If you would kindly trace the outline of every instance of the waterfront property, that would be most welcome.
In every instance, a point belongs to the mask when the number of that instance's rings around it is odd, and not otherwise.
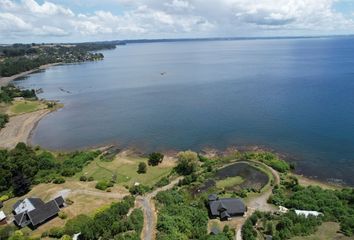
[[[13,207],[14,221],[17,226],[22,227],[28,226],[32,228],[35,228],[57,216],[60,210],[60,208],[64,206],[64,199],[60,196],[46,203],[45,203],[39,198],[27,198],[16,202]]]
[[[208,196],[209,203],[210,217],[215,218],[219,217],[221,221],[225,220],[229,220],[231,217],[242,216],[243,216],[247,210],[247,208],[241,199],[237,198],[227,198],[219,199],[217,195],[216,194],[212,194]]]

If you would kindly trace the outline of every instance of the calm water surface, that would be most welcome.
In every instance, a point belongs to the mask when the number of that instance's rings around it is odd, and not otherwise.
[[[354,162],[354,39],[348,38],[318,39],[267,40],[133,44],[119,47],[115,50],[104,52],[105,60],[100,62],[58,66],[39,73],[33,74],[28,78],[17,82],[21,87],[43,88],[44,92],[40,97],[59,100],[66,105],[63,109],[49,115],[40,122],[33,135],[32,142],[50,149],[62,149],[67,150],[116,142],[122,146],[136,146],[147,151],[173,149],[192,149],[197,150],[207,146],[222,148],[232,145],[262,145],[290,155],[296,159],[298,171],[325,179],[332,178],[342,179],[353,186]]]

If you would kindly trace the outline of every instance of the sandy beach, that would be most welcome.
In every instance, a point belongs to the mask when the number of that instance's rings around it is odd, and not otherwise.
[[[10,121],[6,124],[5,128],[1,129],[0,134],[0,148],[14,148],[18,142],[22,142],[29,143],[29,139],[32,131],[36,126],[39,121],[47,114],[51,111],[47,109],[37,111],[10,117]]]
[[[39,70],[43,70],[53,66],[61,64],[62,63],[52,63],[54,64],[49,64],[43,65],[38,68],[24,72],[8,77],[0,77],[0,87],[2,86],[6,86],[8,84],[12,81],[20,77],[23,77],[27,75],[37,71]]]

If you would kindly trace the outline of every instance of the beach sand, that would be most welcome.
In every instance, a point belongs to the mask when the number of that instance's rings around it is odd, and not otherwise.
[[[52,63],[54,64],[49,64],[43,65],[38,68],[24,72],[8,77],[0,77],[0,88],[1,86],[5,86],[7,85],[12,81],[18,78],[23,77],[27,75],[37,71],[39,70],[43,70],[53,66],[61,64],[62,63]]]
[[[37,123],[46,115],[52,111],[45,109],[41,110],[10,117],[9,123],[6,124],[5,128],[1,129],[0,134],[0,148],[14,148],[18,142],[22,142],[29,143],[29,139],[31,135],[32,130],[36,127]]]

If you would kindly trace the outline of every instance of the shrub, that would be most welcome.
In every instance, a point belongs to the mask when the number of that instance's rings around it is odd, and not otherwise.
[[[61,210],[58,214],[59,218],[64,219],[66,219],[68,217],[66,213],[62,211]]]
[[[94,181],[94,178],[91,176],[87,179],[89,182]]]
[[[62,237],[64,233],[63,228],[59,227],[55,227],[51,229],[50,228],[48,235],[49,237],[56,238],[60,238]]]
[[[63,235],[60,240],[72,240],[72,238],[68,235]]]
[[[138,185],[135,185],[131,187],[130,186],[129,192],[134,195],[142,195],[150,190],[150,187],[142,185],[142,184]]]
[[[103,191],[107,189],[108,188],[113,186],[113,182],[112,184],[111,182],[102,180],[102,181],[97,182],[96,186],[95,187],[96,189],[103,190]]]
[[[84,181],[84,182],[88,180],[86,176],[81,176],[80,179],[80,181]]]
[[[169,178],[168,177],[164,177],[162,178],[156,183],[156,187],[161,187],[165,186],[169,184]]]
[[[147,167],[146,163],[142,162],[140,162],[138,166],[138,171],[136,171],[140,174],[143,174],[147,172]]]
[[[0,202],[2,202],[7,201],[10,197],[7,195],[2,195],[0,198]]]
[[[65,179],[60,177],[56,178],[53,180],[54,185],[55,184],[61,184],[65,183]]]
[[[150,154],[149,155],[148,164],[152,166],[156,166],[163,161],[164,155],[158,152],[154,152]]]

